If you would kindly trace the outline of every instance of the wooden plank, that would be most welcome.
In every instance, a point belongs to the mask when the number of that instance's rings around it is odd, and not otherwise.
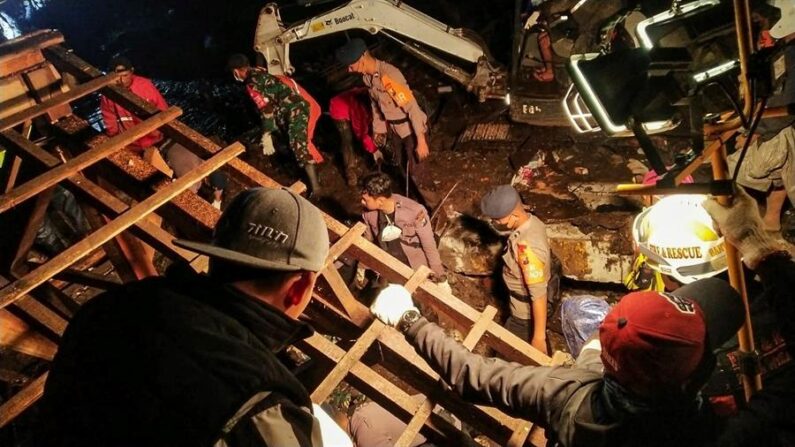
[[[122,284],[122,282],[111,276],[104,275],[87,271],[82,271],[68,268],[56,274],[53,278],[64,281],[88,286],[99,289],[106,290],[116,287]]]
[[[118,198],[84,176],[79,172],[67,178],[67,185],[70,190],[109,217],[114,218],[129,210],[129,206]],[[130,231],[149,245],[173,259],[180,259],[191,263],[199,255],[176,246],[172,243],[174,236],[146,219],[143,219],[135,224]],[[60,165],[62,161],[25,138],[14,130],[0,131],[0,142],[13,152],[28,161],[41,164],[47,168],[53,168]]]
[[[506,445],[508,447],[520,447],[525,444],[533,426],[533,424],[529,422],[525,421],[525,423],[519,425],[515,430],[509,439]]]
[[[311,398],[314,403],[319,404],[323,403],[326,399],[345,377],[353,366],[358,362],[386,327],[380,320],[374,319],[370,326],[359,338],[356,342],[340,360],[328,375],[311,394]]]
[[[0,325],[3,329],[0,333],[0,344],[8,348],[21,353],[50,361],[52,360],[57,350],[57,345],[53,342],[31,328],[22,320],[5,309],[0,309]]]
[[[414,415],[401,435],[395,443],[395,447],[408,447],[412,442],[421,428],[423,426],[435,407],[435,403],[430,399],[426,398],[418,410]],[[489,305],[484,310],[479,319],[473,326],[463,341],[463,346],[472,351],[487,329],[490,322],[492,322],[497,313],[497,309]]]
[[[0,63],[22,52],[33,49],[41,50],[50,46],[59,44],[64,42],[64,38],[61,32],[53,29],[48,29],[44,30],[37,30],[4,42],[0,43]]]
[[[358,326],[362,326],[372,319],[369,312],[366,307],[357,301],[346,284],[338,271],[332,263],[324,269],[321,273],[329,285],[340,303],[351,320],[355,322]]]
[[[473,426],[501,444],[507,441],[516,426],[516,420],[491,407],[474,406],[464,401],[454,394],[446,391],[439,384],[439,377],[407,341],[403,334],[392,328],[386,328],[378,338],[379,348],[370,350],[379,354],[377,361],[410,385],[426,395],[432,395],[439,404],[455,414],[464,422]],[[357,333],[358,329],[354,323],[323,303],[325,301],[316,297],[311,302],[305,313],[315,322],[322,323],[319,327],[333,328],[345,337],[350,337]],[[408,416],[402,419],[408,423],[416,408]],[[346,381],[352,380],[352,374],[348,374]],[[431,420],[435,420],[436,414],[431,414]]]
[[[134,206],[127,212],[112,221],[104,227],[89,235],[43,265],[32,271],[24,277],[14,282],[0,291],[0,308],[6,307],[40,284],[66,268],[75,261],[120,233],[204,177],[231,159],[244,152],[245,148],[239,143],[234,143],[197,167],[187,174],[171,183],[171,185],[158,191],[148,198]]]
[[[5,186],[2,193],[6,193],[14,188],[21,164],[21,158],[17,156],[13,156],[9,169],[8,174],[6,177]]]
[[[104,143],[31,180],[0,197],[0,212],[3,212],[29,198],[67,178],[77,172],[93,164],[134,141],[160,127],[165,123],[174,119],[182,113],[181,109],[174,107],[170,108],[109,139]]]
[[[55,334],[61,336],[64,332],[68,323],[64,319],[44,305],[32,296],[25,294],[15,302],[16,307],[40,323]]]
[[[488,328],[488,327],[493,320],[497,313],[497,309],[492,306],[487,305],[482,314],[480,319],[475,323],[465,338],[462,344],[469,350],[471,351],[482,337]]]
[[[27,216],[27,220],[23,225],[22,232],[19,236],[17,247],[10,265],[9,271],[16,275],[24,266],[24,262],[28,253],[34,244],[38,231],[41,227],[45,217],[48,206],[53,196],[54,188],[52,187],[44,190],[36,196],[33,208]]]
[[[35,402],[43,395],[44,387],[48,373],[44,373],[0,406],[0,429],[5,426]]]
[[[366,229],[364,222],[358,222],[346,232],[330,247],[328,256],[327,257],[324,268],[328,267],[334,263],[353,243],[356,238],[361,237]]]
[[[347,379],[358,390],[363,392],[370,398],[401,419],[406,420],[416,411],[419,402],[414,399],[402,389],[386,379],[371,368],[358,361],[351,369]],[[321,357],[336,363],[340,361],[345,354],[344,350],[317,333],[310,338],[300,341],[297,345],[300,349],[312,357]],[[434,414],[431,420],[432,427],[426,426],[427,429],[453,436],[460,431],[448,421]]]
[[[57,95],[37,105],[13,114],[0,120],[0,131],[8,129],[24,122],[45,114],[51,109],[64,105],[90,94],[117,80],[119,74],[114,73],[93,79],[72,89],[69,92]]]
[[[0,46],[0,77],[5,77],[39,64],[45,61],[41,51],[44,48],[62,43],[64,40],[63,36],[60,32],[53,30],[41,30],[4,42]]]
[[[25,295],[15,303],[16,307],[45,327],[49,331],[58,336],[62,335],[67,325],[66,321],[54,312],[42,304],[33,297],[29,295]],[[0,288],[9,284],[9,280],[0,275]]]
[[[428,267],[423,265],[418,268],[406,282],[403,286],[409,291],[412,295],[417,289],[428,277],[432,271]]]

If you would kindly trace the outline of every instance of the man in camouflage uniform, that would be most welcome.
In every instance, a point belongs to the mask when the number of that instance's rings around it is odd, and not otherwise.
[[[234,54],[229,58],[228,67],[237,81],[245,83],[247,91],[260,114],[264,133],[262,139],[263,153],[269,155],[275,152],[272,140],[272,133],[278,131],[287,136],[291,148],[300,166],[304,168],[313,194],[317,195],[320,189],[315,166],[323,161],[323,157],[312,142],[315,126],[321,112],[319,104],[293,79],[284,75],[272,75],[263,67],[252,67],[247,57],[241,54]]]
[[[540,219],[524,210],[519,194],[511,185],[501,185],[488,192],[481,200],[481,212],[492,220],[493,225],[500,231],[511,231],[505,253],[502,258],[504,263],[502,275],[510,296],[510,315],[505,323],[506,329],[523,339],[529,339],[532,345],[543,353],[547,354],[546,335],[547,303],[548,297],[555,299],[559,285],[559,278],[549,246],[545,225]]]
[[[377,147],[386,147],[388,131],[400,138],[400,148],[394,151],[393,157],[396,164],[407,172],[411,171],[415,162],[421,162],[430,154],[426,136],[427,128],[427,116],[422,110],[400,70],[388,63],[375,58],[367,51],[365,42],[357,37],[336,50],[337,61],[348,67],[348,71],[362,74],[364,84],[368,87],[373,115],[373,139]]]

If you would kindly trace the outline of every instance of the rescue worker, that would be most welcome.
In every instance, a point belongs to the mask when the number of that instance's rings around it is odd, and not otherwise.
[[[315,166],[323,162],[323,157],[312,141],[317,121],[321,113],[320,106],[310,94],[293,79],[285,75],[272,75],[263,67],[252,67],[247,56],[240,54],[233,54],[228,61],[227,67],[237,81],[245,83],[247,92],[255,105],[262,119],[263,133],[261,141],[264,155],[270,155],[275,153],[272,136],[275,131],[288,138],[289,145],[298,163],[305,171],[312,194],[316,196],[322,193]]]
[[[367,239],[374,242],[397,259],[415,269],[425,265],[433,271],[433,280],[449,291],[449,286],[439,254],[427,210],[420,204],[401,195],[392,193],[392,181],[389,176],[383,173],[373,173],[364,178],[362,182],[361,202],[364,209],[362,216],[367,228],[365,235]]]
[[[166,138],[160,130],[155,130],[131,143],[128,147],[167,175],[179,178],[192,170],[203,162],[200,158],[188,149],[171,139]],[[110,70],[119,74],[118,85],[132,92],[162,111],[167,109],[168,105],[156,86],[148,79],[134,73],[134,68],[130,60],[125,57],[119,56],[113,58],[109,63]],[[101,95],[100,108],[106,135],[114,136],[140,123],[141,119],[104,95]],[[199,190],[201,183],[197,182],[189,188],[195,193]]]
[[[560,278],[552,270],[552,258],[544,223],[535,216],[525,211],[518,192],[511,185],[501,185],[489,191],[482,199],[480,204],[482,213],[491,219],[493,225],[500,232],[510,232],[503,257],[502,277],[509,292],[510,314],[505,323],[505,327],[520,338],[530,341],[531,345],[543,353],[547,353],[546,332],[548,298],[555,298]]]
[[[585,345],[573,367],[526,366],[474,354],[420,314],[403,286],[390,285],[374,301],[370,309],[381,321],[402,331],[413,346],[457,393],[473,403],[494,406],[516,417],[521,417],[544,427],[551,445],[569,447],[592,446],[735,446],[742,445],[784,446],[775,428],[791,426],[791,414],[776,411],[772,403],[792,400],[793,390],[783,388],[765,388],[753,396],[745,409],[729,419],[718,418],[700,397],[699,391],[714,368],[715,359],[713,351],[727,341],[740,327],[744,318],[744,306],[739,294],[727,283],[715,277],[693,282],[671,293],[649,291],[629,293],[616,304],[601,325],[598,336]],[[790,293],[795,287],[795,265],[782,239],[765,234],[756,205],[746,194],[738,192],[731,207],[723,207],[711,198],[705,205],[727,239],[738,248],[745,264],[759,275],[766,288],[764,297],[777,311],[778,322],[788,340],[795,338],[795,304]]]
[[[662,198],[656,204],[640,213],[633,222],[632,229],[633,242],[641,256],[648,255],[647,265],[655,274],[654,291],[671,291],[700,279],[720,275],[728,269],[725,252],[724,238],[719,235],[712,219],[702,205],[707,196],[700,195],[674,195]],[[774,311],[766,300],[751,300],[749,307],[756,350],[759,354],[759,370],[762,375],[765,386],[787,387],[795,392],[795,363],[775,323]],[[718,365],[702,393],[721,414],[733,414],[745,403],[739,370],[740,360],[737,352],[738,344],[736,339],[732,339],[720,348],[716,356]],[[760,287],[751,272],[745,279],[747,289],[752,298]],[[791,415],[795,409],[795,400],[790,406],[780,408]]]
[[[210,257],[208,275],[198,274],[184,264],[174,264],[163,276],[127,283],[97,296],[79,310],[66,329],[44,388],[36,445],[49,446],[300,446],[322,446],[318,431],[320,426],[307,390],[277,357],[277,353],[292,343],[312,335],[312,327],[298,319],[310,301],[315,281],[328,256],[329,236],[321,212],[303,197],[285,189],[253,188],[236,195],[220,217],[211,243],[175,240],[176,245]]]
[[[393,162],[406,171],[404,177],[408,196],[408,184],[414,163],[423,161],[430,154],[426,136],[427,130],[427,117],[419,105],[403,75],[397,68],[386,62],[377,59],[370,54],[363,39],[354,38],[336,50],[336,59],[344,66],[348,66],[348,71],[362,74],[364,83],[369,91],[373,116],[373,138],[377,147],[386,147],[388,134],[390,131],[400,139],[400,147],[393,152]]]
[[[737,183],[766,194],[766,203],[763,221],[767,230],[776,232],[781,230],[781,215],[785,202],[789,199],[791,205],[795,206],[795,115],[791,114],[783,117],[761,119],[754,135],[738,136],[736,147],[743,147],[747,138],[751,139],[746,153],[736,177]],[[774,93],[767,102],[767,107],[795,106],[795,32],[782,38],[782,46],[773,59]],[[741,156],[741,151],[737,150],[728,157],[730,172],[734,172]]]
[[[359,406],[351,405],[347,412],[323,408],[327,413],[332,415],[335,421],[350,437],[356,447],[386,447],[393,446],[408,425],[373,401],[369,401]],[[432,447],[435,445],[430,443],[423,435],[418,433],[408,447]]]
[[[331,98],[329,105],[329,113],[339,133],[345,174],[348,185],[352,187],[358,185],[358,176],[356,170],[356,160],[354,148],[354,137],[367,152],[372,155],[376,164],[380,165],[383,161],[383,154],[375,144],[371,135],[372,116],[369,95],[367,89],[362,87],[356,87],[345,91]]]

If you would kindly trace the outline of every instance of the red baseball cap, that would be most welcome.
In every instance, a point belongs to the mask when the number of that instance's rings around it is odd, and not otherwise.
[[[691,283],[671,293],[648,291],[629,293],[608,314],[600,327],[600,337],[605,374],[611,376],[627,389],[643,396],[651,396],[665,394],[681,389],[683,383],[692,376],[705,356],[721,346],[737,332],[744,318],[744,306],[738,293],[725,281],[715,278],[708,278]]]

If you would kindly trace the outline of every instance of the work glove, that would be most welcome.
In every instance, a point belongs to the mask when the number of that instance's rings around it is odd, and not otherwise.
[[[386,146],[387,134],[385,133],[375,133],[373,137],[373,141],[376,146],[380,148],[384,147]]]
[[[410,310],[418,310],[414,305],[410,294],[406,288],[402,286],[394,284],[390,284],[380,292],[370,307],[372,314],[386,325],[396,327],[400,321],[404,313]]]
[[[704,201],[702,205],[711,216],[726,239],[739,250],[744,262],[749,268],[754,269],[765,256],[778,251],[786,251],[786,244],[779,238],[773,237],[763,229],[763,225],[756,201],[746,193],[742,187],[737,186],[731,206],[723,206],[714,198],[710,198]]]
[[[376,165],[380,165],[382,164],[384,160],[384,156],[382,152],[378,149],[376,149],[376,151],[372,153],[373,158]]]
[[[275,148],[273,142],[272,137],[270,132],[264,132],[262,136],[261,141],[262,151],[263,155],[271,155],[275,153]]]

